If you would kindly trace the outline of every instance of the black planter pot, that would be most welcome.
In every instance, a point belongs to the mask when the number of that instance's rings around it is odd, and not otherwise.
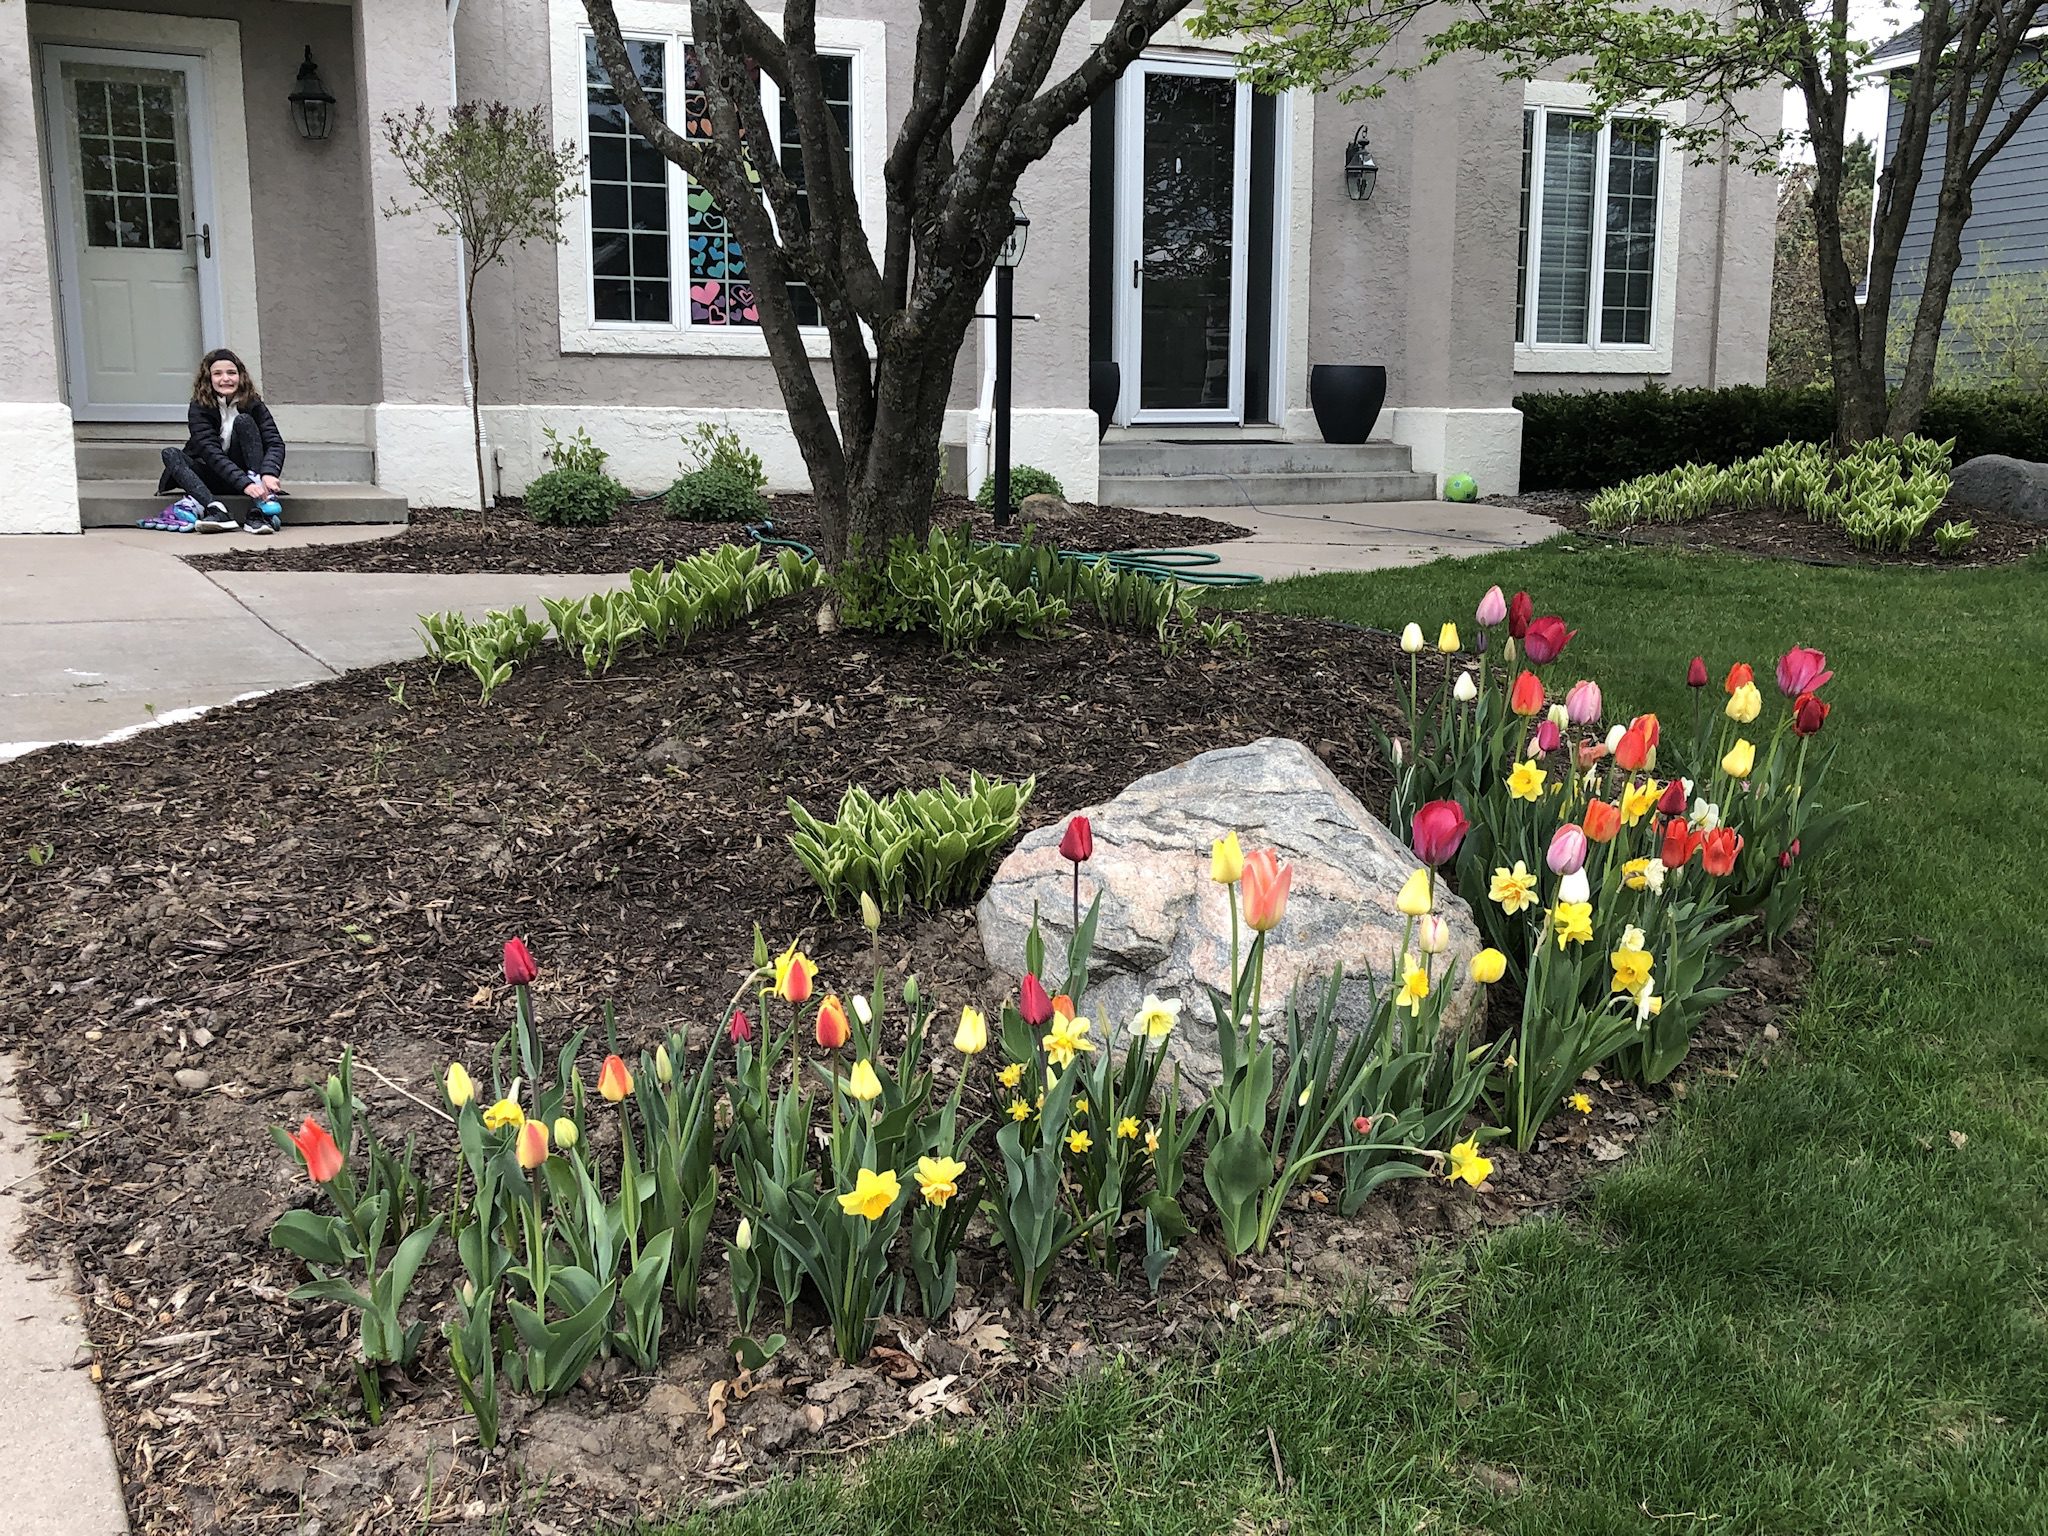
[[[1388,381],[1385,366],[1358,364],[1316,364],[1311,367],[1310,400],[1323,441],[1332,444],[1360,444],[1367,441],[1383,406]]]
[[[1090,360],[1088,404],[1098,419],[1098,442],[1104,436],[1112,423],[1120,395],[1120,366],[1114,360]]]

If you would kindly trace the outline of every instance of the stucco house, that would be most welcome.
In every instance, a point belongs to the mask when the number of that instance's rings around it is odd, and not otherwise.
[[[128,4],[0,0],[0,273],[11,315],[0,335],[0,436],[17,488],[0,502],[0,531],[60,531],[127,519],[152,498],[156,446],[174,439],[200,349],[226,343],[248,358],[290,441],[303,512],[387,516],[395,506],[473,503],[467,391],[477,379],[500,490],[515,494],[537,470],[542,429],[587,427],[629,485],[656,489],[675,473],[679,431],[706,419],[733,425],[759,450],[777,488],[801,487],[803,471],[749,306],[742,253],[710,200],[630,135],[588,48],[579,0],[134,0]],[[1072,496],[1236,500],[1232,479],[1259,470],[1303,476],[1304,494],[1336,499],[1423,494],[1460,469],[1492,491],[1515,486],[1522,388],[1729,384],[1762,379],[1771,274],[1772,183],[1718,164],[1689,165],[1665,133],[1678,105],[1595,126],[1572,85],[1504,83],[1480,64],[1439,67],[1367,104],[1302,91],[1268,98],[1235,78],[1231,50],[1174,27],[1023,185],[1030,238],[1017,283],[1016,458],[1058,473]],[[587,151],[589,181],[560,248],[532,248],[487,281],[474,374],[460,333],[455,249],[423,219],[382,216],[407,191],[376,130],[382,115],[458,98],[548,103],[558,130]],[[832,56],[848,148],[877,207],[883,158],[904,98],[917,17],[909,0],[826,0],[817,33]],[[1316,363],[1382,363],[1390,381],[1375,443],[1342,452],[1321,448],[1308,402]],[[675,120],[690,112],[689,8],[675,0],[620,0],[619,14]],[[977,482],[985,462],[992,339],[984,330],[959,359],[946,431],[950,460]],[[1118,362],[1121,391],[1106,440],[1089,405],[1090,360]],[[309,63],[334,99],[318,137],[291,100]],[[1362,127],[1379,173],[1370,199],[1353,199],[1344,161]],[[1073,21],[1069,52],[1104,34],[1114,9],[1102,0]]]

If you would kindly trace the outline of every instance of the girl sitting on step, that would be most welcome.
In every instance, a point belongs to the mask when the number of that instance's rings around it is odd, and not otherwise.
[[[281,526],[281,476],[287,446],[245,365],[234,352],[223,348],[208,352],[201,361],[188,410],[188,439],[183,447],[164,448],[159,494],[180,490],[185,495],[155,525],[166,526],[174,519],[199,532],[231,531],[239,525],[220,498],[238,492],[252,504],[239,526],[253,534],[271,534]]]

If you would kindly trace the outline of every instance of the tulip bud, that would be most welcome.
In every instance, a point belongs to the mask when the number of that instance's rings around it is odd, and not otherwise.
[[[1830,705],[1811,692],[1799,694],[1793,705],[1793,728],[1796,734],[1802,737],[1811,737],[1821,729],[1831,709]]]
[[[873,896],[868,891],[861,891],[859,899],[859,907],[863,926],[872,934],[878,933],[882,923],[882,913]]]
[[[515,986],[529,985],[537,978],[538,970],[529,948],[523,939],[516,938],[506,941],[503,947],[503,973],[506,984]]]
[[[751,1251],[754,1242],[753,1231],[750,1219],[742,1217],[735,1232],[734,1245],[735,1249],[741,1252]]]
[[[1064,859],[1077,864],[1088,861],[1092,856],[1093,847],[1092,824],[1087,816],[1077,815],[1069,820],[1059,845],[1059,852]]]
[[[902,994],[906,1006],[914,1010],[917,1006],[920,994],[919,984],[916,976],[912,975],[905,981]]]
[[[1779,856],[1779,865],[1782,870],[1789,870],[1793,862],[1800,854],[1800,843],[1799,839],[1794,839],[1787,849],[1783,850]]]
[[[1403,652],[1413,655],[1420,652],[1425,646],[1424,636],[1419,623],[1411,622],[1405,626],[1400,639],[1400,646]]]
[[[609,1103],[618,1104],[633,1093],[633,1078],[623,1059],[615,1053],[607,1056],[601,1066],[598,1081],[598,1094]]]
[[[574,1148],[580,1138],[580,1133],[575,1121],[571,1118],[564,1116],[556,1119],[553,1123],[553,1137],[555,1144],[564,1149]]]
[[[1542,712],[1546,701],[1542,683],[1533,672],[1524,670],[1517,677],[1510,691],[1510,707],[1515,714],[1531,719]]]
[[[1474,980],[1484,985],[1491,985],[1502,979],[1506,970],[1506,957],[1499,949],[1488,947],[1480,950],[1471,960],[1469,970]]]
[[[1474,676],[1470,671],[1460,673],[1454,685],[1453,696],[1459,703],[1472,703],[1477,697],[1478,691]]]
[[[1508,603],[1507,619],[1510,635],[1517,640],[1523,639],[1533,618],[1533,601],[1527,591],[1518,591]]]
[[[750,1019],[743,1009],[735,1008],[729,1020],[727,1030],[729,1040],[736,1045],[748,1042],[753,1038],[753,1030]]]
[[[873,1020],[872,1008],[867,995],[855,994],[852,999],[852,1012],[864,1028],[871,1027]]]
[[[1692,688],[1704,688],[1708,681],[1708,672],[1703,656],[1695,656],[1689,666],[1687,676],[1687,685]]]
[[[1573,721],[1567,704],[1562,702],[1552,702],[1546,713],[1546,720],[1561,732]]]
[[[1396,736],[1390,743],[1391,756],[1394,766],[1398,767],[1402,766],[1405,760],[1406,751],[1403,740]]]
[[[1043,1026],[1052,1016],[1053,1009],[1050,997],[1046,992],[1042,983],[1035,973],[1027,973],[1020,982],[1019,993],[1019,1011],[1025,1022],[1035,1028]]]
[[[1397,909],[1404,914],[1413,917],[1422,917],[1432,911],[1432,882],[1430,869],[1426,866],[1419,866],[1408,876],[1397,898]]]
[[[1244,860],[1241,846],[1237,833],[1233,830],[1212,844],[1210,877],[1214,882],[1227,885],[1235,884],[1241,878]]]
[[[474,1082],[460,1062],[450,1063],[444,1078],[444,1090],[451,1107],[459,1110],[472,1101],[475,1095]]]
[[[674,1077],[673,1064],[664,1044],[657,1046],[654,1056],[655,1074],[658,1082],[664,1086],[672,1085]]]
[[[1582,903],[1589,900],[1590,892],[1589,878],[1581,867],[1561,877],[1559,885],[1559,898],[1560,902]]]
[[[515,1156],[520,1168],[530,1172],[540,1167],[549,1157],[549,1137],[547,1125],[540,1120],[527,1120],[519,1128],[515,1141]]]
[[[986,1048],[988,1041],[987,1021],[983,1014],[971,1006],[963,1006],[959,1024],[954,1039],[954,1048],[962,1054],[971,1056],[978,1054]]]
[[[863,1058],[856,1062],[849,1075],[847,1090],[851,1096],[863,1102],[871,1102],[882,1095],[883,1089],[877,1073],[869,1060]]]
[[[1556,750],[1561,743],[1562,737],[1559,725],[1553,719],[1545,719],[1538,724],[1534,737],[1535,755],[1545,754]]]
[[[1499,585],[1494,585],[1489,588],[1480,601],[1475,614],[1477,623],[1483,628],[1498,625],[1506,619],[1508,612],[1506,600]]]
[[[1687,786],[1684,780],[1674,779],[1665,786],[1656,803],[1656,812],[1667,817],[1683,815],[1687,807]]]
[[[1588,852],[1588,840],[1583,829],[1576,823],[1567,822],[1558,827],[1551,839],[1546,854],[1546,862],[1552,872],[1562,875],[1573,873],[1582,869]]]
[[[1437,648],[1442,654],[1455,654],[1460,648],[1460,641],[1457,628],[1454,623],[1446,621],[1442,624],[1437,642]]]
[[[1600,717],[1603,702],[1601,691],[1597,683],[1590,680],[1580,680],[1569,691],[1566,702],[1566,711],[1569,722],[1574,725],[1590,725]]]
[[[1359,1115],[1352,1121],[1352,1127],[1355,1132],[1362,1136],[1370,1134],[1373,1123],[1372,1117],[1365,1115]],[[1498,594],[1498,588],[1494,588],[1494,594]]]
[[[844,1008],[837,996],[828,994],[819,1007],[814,1028],[814,1036],[819,1046],[826,1050],[837,1050],[845,1044],[850,1034]]]
[[[1440,916],[1432,913],[1422,917],[1418,924],[1418,945],[1425,954],[1440,954],[1448,947],[1450,939],[1448,923]]]

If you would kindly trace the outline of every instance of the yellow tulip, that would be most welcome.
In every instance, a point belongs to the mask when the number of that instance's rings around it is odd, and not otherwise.
[[[553,1137],[555,1144],[564,1149],[574,1148],[579,1139],[580,1133],[574,1120],[565,1116],[556,1118],[553,1124]]]
[[[1762,707],[1760,691],[1753,682],[1744,682],[1731,693],[1724,710],[1729,720],[1745,724],[1757,719]]]
[[[879,1173],[872,1169],[863,1168],[858,1171],[855,1190],[837,1195],[838,1203],[846,1214],[860,1216],[871,1222],[879,1221],[889,1210],[901,1190],[894,1170],[885,1170]]]
[[[1437,647],[1440,652],[1447,654],[1456,653],[1460,648],[1460,639],[1455,623],[1445,622],[1441,627],[1437,643]]]
[[[1474,980],[1482,984],[1491,985],[1501,980],[1506,970],[1506,956],[1496,948],[1488,947],[1474,955],[1470,964],[1470,972]]]
[[[987,1020],[983,1014],[971,1006],[963,1006],[959,1023],[953,1042],[955,1049],[962,1054],[971,1056],[981,1053],[988,1044]]]
[[[1432,899],[1430,869],[1421,865],[1410,873],[1397,897],[1397,909],[1406,916],[1419,917],[1428,914],[1432,909]]]
[[[1737,779],[1746,779],[1753,771],[1755,760],[1755,747],[1748,739],[1738,739],[1721,760],[1721,766],[1724,772]]]
[[[847,1090],[851,1096],[863,1102],[871,1102],[882,1094],[882,1085],[871,1063],[864,1058],[856,1062],[849,1075]]]
[[[444,1088],[449,1104],[458,1110],[469,1103],[475,1096],[474,1083],[464,1067],[458,1062],[449,1064],[444,1077]]]
[[[1226,885],[1235,884],[1242,875],[1244,857],[1237,833],[1233,830],[1212,844],[1211,867],[1210,874],[1213,881]]]
[[[523,1109],[516,1099],[507,1097],[501,1099],[485,1110],[482,1117],[485,1128],[494,1131],[507,1128],[517,1129],[523,1125],[526,1119]]]

